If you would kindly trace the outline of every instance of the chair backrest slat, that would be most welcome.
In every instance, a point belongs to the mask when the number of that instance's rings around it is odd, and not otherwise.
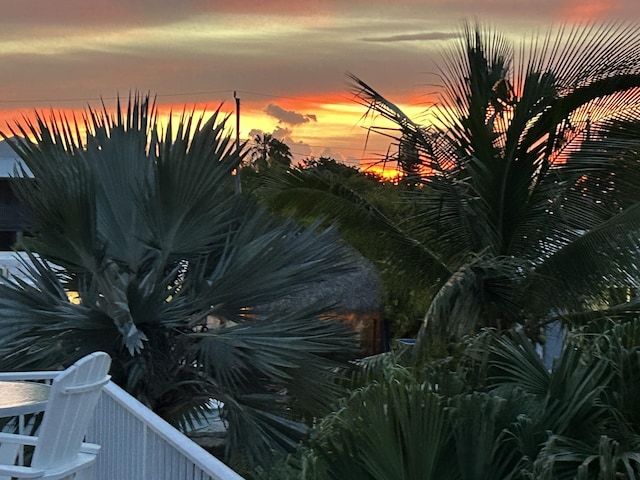
[[[103,352],[96,352],[83,358],[57,376],[53,381],[50,394],[33,457],[32,466],[36,468],[50,468],[64,464],[73,459],[78,453],[103,385],[109,381],[108,373],[111,361],[110,356]]]

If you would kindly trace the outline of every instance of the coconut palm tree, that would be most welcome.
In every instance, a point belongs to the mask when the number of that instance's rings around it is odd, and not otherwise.
[[[81,121],[38,115],[33,123],[18,124],[10,133],[20,136],[8,141],[26,165],[18,174],[16,190],[30,210],[33,236],[23,242],[32,260],[24,265],[29,281],[15,279],[0,284],[0,369],[38,369],[69,365],[90,351],[103,350],[113,357],[113,379],[145,404],[173,423],[184,427],[208,409],[212,398],[223,402],[222,416],[229,422],[227,458],[244,464],[267,463],[275,454],[291,449],[308,430],[301,420],[323,413],[337,393],[335,368],[354,354],[353,336],[341,323],[318,319],[332,307],[332,299],[319,299],[306,307],[291,308],[312,283],[330,281],[352,269],[351,255],[331,229],[304,228],[293,221],[274,217],[243,196],[234,194],[232,171],[240,165],[244,152],[236,150],[225,130],[225,121],[217,110],[208,119],[185,116],[176,124],[172,119],[161,133],[156,109],[150,98],[137,96],[111,114],[106,110],[89,110]],[[67,291],[78,292],[78,303],[69,303]]]
[[[637,283],[638,235],[640,206],[638,192],[633,183],[638,174],[636,150],[640,139],[627,133],[640,119],[640,62],[635,60],[640,44],[640,30],[635,26],[593,26],[560,31],[520,48],[518,55],[502,34],[466,24],[460,45],[444,57],[442,102],[434,111],[435,125],[420,127],[365,83],[353,77],[358,98],[370,108],[397,123],[402,142],[410,138],[419,150],[423,169],[422,188],[413,199],[422,205],[422,214],[413,224],[413,235],[422,240],[451,273],[438,281],[440,286],[425,317],[418,343],[425,345],[429,337],[457,338],[482,326],[505,328],[520,322],[534,334],[543,323],[608,306],[607,291],[612,286],[629,288]],[[620,171],[636,173],[621,176]]]
[[[544,324],[560,319],[572,323],[610,312],[612,290],[622,291],[625,301],[638,284],[640,207],[637,185],[639,136],[635,135],[640,118],[640,27],[612,24],[559,29],[515,48],[501,33],[476,25],[464,25],[459,43],[443,53],[441,100],[430,110],[435,122],[422,127],[365,82],[351,75],[355,96],[371,113],[395,123],[400,152],[412,152],[408,164],[405,156],[399,159],[413,185],[419,172],[419,182],[408,195],[416,214],[401,223],[388,218],[355,193],[290,175],[288,179],[291,197],[309,187],[334,200],[328,210],[330,218],[361,217],[373,236],[393,240],[397,260],[412,266],[433,284],[433,295],[421,326],[417,350],[446,355],[446,344],[482,327],[510,328],[520,323],[535,339]]]
[[[258,170],[270,167],[277,166],[287,168],[290,166],[292,155],[288,146],[282,141],[275,138],[270,134],[266,133],[257,134],[253,140],[254,144],[251,150],[251,162]]]

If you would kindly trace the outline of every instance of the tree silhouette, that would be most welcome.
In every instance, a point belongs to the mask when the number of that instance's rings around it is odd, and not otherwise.
[[[290,149],[284,142],[273,137],[271,134],[265,133],[254,136],[254,145],[250,151],[251,162],[255,169],[259,171],[266,168],[271,167],[289,168],[291,164],[292,156]]]

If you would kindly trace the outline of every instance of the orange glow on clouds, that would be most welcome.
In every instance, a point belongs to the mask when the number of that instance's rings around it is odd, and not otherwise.
[[[545,30],[549,24],[614,18],[633,19],[640,15],[638,0],[541,0],[537,2],[516,2],[505,0],[311,0],[302,3],[283,0],[187,1],[176,8],[176,1],[72,0],[41,1],[29,0],[5,0],[2,5],[6,21],[0,34],[2,92],[0,96],[0,130],[33,115],[33,106],[47,113],[50,105],[62,108],[67,115],[80,114],[88,103],[99,109],[99,95],[105,95],[108,108],[115,104],[113,93],[139,90],[159,93],[158,104],[164,120],[170,111],[179,116],[184,109],[213,112],[224,99],[223,112],[233,115],[235,108],[232,92],[236,88],[241,99],[241,138],[247,140],[255,130],[273,134],[287,142],[297,161],[309,156],[324,155],[387,174],[389,166],[383,163],[391,140],[368,130],[371,126],[392,126],[378,118],[363,117],[367,111],[346,91],[344,71],[354,72],[394,102],[418,123],[427,124],[430,118],[422,116],[429,98],[417,105],[413,89],[428,90],[436,83],[438,51],[454,40],[464,18],[485,20],[517,38],[525,31]],[[271,104],[281,111],[297,114],[308,120],[288,123],[264,112]],[[228,127],[232,134],[236,121],[232,115]]]
[[[579,22],[588,21],[604,17],[613,12],[619,7],[620,2],[615,0],[568,0],[562,9],[560,15],[562,19],[571,21],[572,22]]]
[[[369,130],[373,126],[393,126],[389,122],[385,123],[382,119],[366,115],[366,108],[356,102],[352,95],[342,92],[294,98],[290,97],[260,96],[253,94],[238,92],[240,100],[240,138],[251,146],[251,134],[260,131],[273,134],[288,144],[294,156],[294,162],[298,162],[305,158],[327,156],[388,178],[396,177],[395,165],[385,164],[384,157],[395,152],[389,150],[390,139]],[[175,122],[184,115],[209,116],[220,106],[222,117],[229,115],[227,128],[230,135],[235,135],[235,103],[231,95],[221,106],[220,101],[190,103],[164,102],[158,99],[158,118],[161,128],[166,127],[170,114]],[[34,120],[36,108],[0,109],[0,130],[8,134],[8,126],[14,127],[17,122],[24,126],[26,119]],[[306,119],[298,123],[288,123],[269,114],[265,111],[269,105],[276,106],[285,111],[299,114]],[[75,118],[81,123],[86,107],[72,108],[53,108],[55,114],[71,121]],[[398,103],[399,107],[412,118],[422,122],[425,109],[424,105],[409,105]],[[51,108],[37,108],[47,121],[53,112]],[[114,110],[116,101],[106,98],[105,103],[109,111]],[[90,106],[98,111],[102,108],[99,101],[90,101]]]

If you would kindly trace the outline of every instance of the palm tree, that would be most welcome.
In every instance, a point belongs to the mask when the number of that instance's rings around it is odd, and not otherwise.
[[[280,166],[288,169],[291,163],[292,155],[289,147],[282,141],[267,133],[262,134],[257,134],[254,139],[254,145],[251,150],[251,161],[257,170],[263,169],[267,167]]]
[[[25,163],[15,184],[19,195],[30,209],[34,235],[23,243],[32,261],[24,265],[29,281],[17,279],[0,284],[0,369],[38,369],[69,365],[90,351],[103,350],[113,356],[113,380],[168,420],[184,427],[208,409],[212,397],[224,403],[222,414],[229,424],[228,459],[245,464],[268,463],[273,456],[293,447],[308,430],[301,420],[324,413],[337,392],[335,367],[354,355],[353,336],[342,323],[318,319],[332,306],[329,298],[304,306],[304,290],[319,281],[330,281],[352,269],[351,255],[333,231],[313,226],[307,229],[292,221],[271,216],[248,199],[234,194],[232,171],[241,163],[244,153],[235,149],[217,110],[208,119],[185,117],[176,125],[171,119],[161,134],[153,101],[135,96],[124,109],[118,100],[117,113],[89,110],[81,123],[53,115],[47,121],[39,114],[35,122],[17,126],[10,132],[21,136],[8,141]],[[79,304],[68,302],[68,290],[78,291]]]
[[[508,329],[520,323],[534,339],[544,324],[560,319],[575,323],[612,314],[610,292],[617,289],[630,295],[638,282],[640,207],[637,185],[640,138],[636,134],[640,118],[640,28],[610,24],[563,29],[515,49],[499,32],[477,26],[465,25],[458,47],[445,51],[441,100],[433,109],[434,125],[420,126],[361,79],[351,75],[356,98],[372,112],[396,124],[399,150],[411,153],[407,168],[413,184],[417,170],[422,174],[410,197],[416,211],[413,217],[402,223],[391,220],[354,193],[325,184],[313,188],[334,200],[328,212],[333,218],[362,217],[373,235],[395,241],[397,259],[413,266],[435,287],[418,338],[418,351],[445,355],[448,343],[485,326]],[[312,181],[289,176],[289,186],[302,191]]]
[[[640,427],[635,384],[628,386],[627,378],[635,379],[640,373],[638,358],[639,321],[608,329],[598,335],[577,334],[566,345],[551,371],[547,370],[529,340],[522,333],[501,334],[487,329],[466,339],[452,357],[424,363],[421,368],[401,366],[401,359],[388,354],[361,360],[362,369],[351,379],[350,392],[337,409],[318,422],[310,441],[270,473],[266,478],[327,479],[333,478],[382,479],[413,478],[459,480],[486,478],[498,480],[640,478]]]

